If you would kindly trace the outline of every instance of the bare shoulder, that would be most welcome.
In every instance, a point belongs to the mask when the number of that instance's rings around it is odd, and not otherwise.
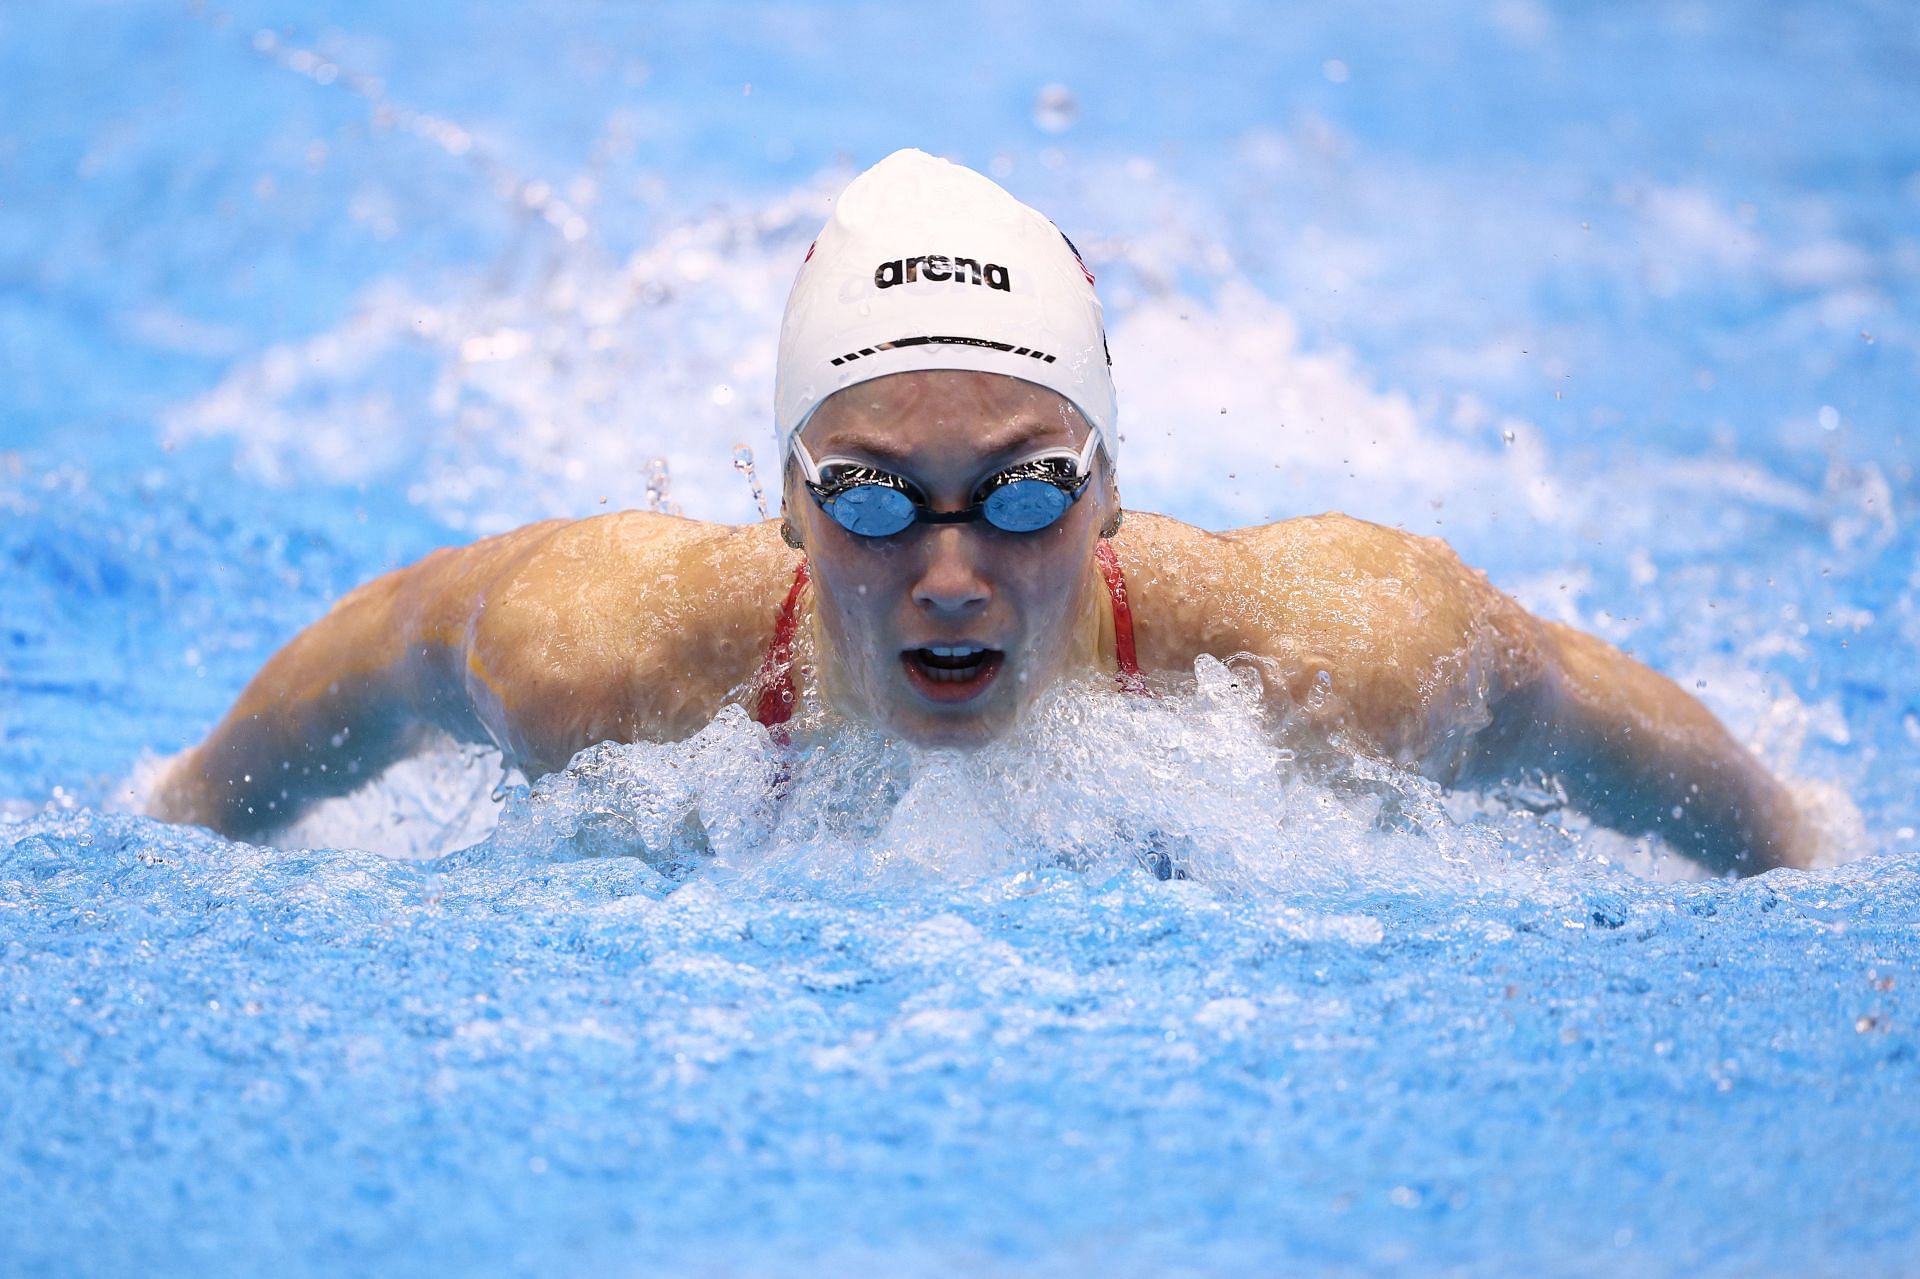
[[[1385,750],[1401,756],[1424,753],[1435,726],[1454,712],[1464,712],[1537,675],[1541,660],[1540,625],[1440,540],[1332,513],[1213,534],[1161,517],[1127,517],[1136,541],[1121,546],[1131,590],[1138,579],[1143,631],[1157,632],[1150,647],[1158,666],[1185,667],[1197,654],[1245,652],[1268,659],[1296,702],[1312,696],[1317,681],[1331,686],[1344,715]]]
[[[1429,622],[1451,628],[1512,605],[1481,572],[1466,565],[1447,542],[1336,513],[1327,513],[1233,531],[1222,536],[1247,553],[1260,597],[1316,603],[1313,614],[1324,625],[1369,627],[1372,622],[1389,619],[1412,623]]]
[[[580,611],[583,622],[612,620],[601,615],[614,613],[629,621],[634,604],[670,605],[670,597],[696,593],[702,605],[723,605],[789,574],[797,556],[780,543],[774,524],[728,525],[641,511],[623,511],[589,518],[530,527],[544,534],[527,542],[508,572],[497,577],[492,594],[496,602]]]
[[[1129,513],[1116,545],[1148,626],[1158,622],[1176,648],[1193,648],[1195,637],[1206,637],[1199,651],[1236,641],[1256,651],[1278,635],[1345,647],[1375,644],[1388,637],[1383,622],[1417,631],[1454,630],[1516,607],[1441,541],[1334,513],[1215,533],[1162,516]]]
[[[696,730],[755,669],[799,557],[780,542],[774,524],[731,526],[642,512],[624,512],[559,524],[511,552],[473,595],[464,644],[465,682],[476,709],[493,734],[528,759],[556,766],[580,746],[611,738],[629,740],[677,737]]]

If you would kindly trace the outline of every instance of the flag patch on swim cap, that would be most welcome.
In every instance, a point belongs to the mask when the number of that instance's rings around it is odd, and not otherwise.
[[[1061,231],[1061,236],[1072,253],[1088,285],[1092,286],[1096,283],[1094,275],[1086,265],[1083,256],[1065,232]]]
[[[910,148],[896,152],[855,178],[836,201],[832,215],[806,254],[790,295],[781,329],[776,382],[776,418],[783,458],[813,410],[835,391],[892,373],[927,370],[971,370],[1004,374],[1045,386],[1072,402],[1092,426],[1111,460],[1115,455],[1116,406],[1100,302],[1094,292],[1094,276],[1065,232],[981,174]]]

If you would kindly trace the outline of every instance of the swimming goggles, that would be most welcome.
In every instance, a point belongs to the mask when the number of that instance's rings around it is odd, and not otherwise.
[[[900,534],[916,522],[931,524],[961,524],[981,520],[1006,533],[1033,533],[1056,523],[1086,491],[1098,435],[1091,433],[1081,449],[1053,448],[1036,453],[990,475],[976,487],[967,508],[945,512],[933,511],[923,490],[902,476],[845,457],[828,457],[817,464],[797,437],[792,445],[808,489],[822,510],[844,528],[861,537],[880,538]]]

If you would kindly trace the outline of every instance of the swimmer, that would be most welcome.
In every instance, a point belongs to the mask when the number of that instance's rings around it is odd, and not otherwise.
[[[1201,654],[1256,661],[1271,709],[1340,748],[1388,760],[1457,788],[1549,775],[1592,820],[1634,834],[1653,833],[1714,871],[1744,873],[1806,862],[1813,842],[1786,789],[1676,684],[1596,638],[1531,616],[1438,541],[1331,513],[1220,533],[1120,508],[1116,403],[1100,305],[1079,253],[1053,224],[977,173],[915,151],[900,151],[852,181],[799,269],[780,332],[774,416],[784,454],[784,518],[736,528],[640,511],[545,522],[436,554],[354,590],[268,662],[206,741],[174,762],[154,794],[156,815],[245,837],[285,824],[313,801],[358,787],[438,731],[494,745],[530,777],[564,767],[578,750],[605,741],[665,741],[691,736],[733,701],[779,733],[801,705],[930,746],[971,746],[1003,735],[1051,684],[1110,671],[1120,696],[1160,674],[1190,673]]]

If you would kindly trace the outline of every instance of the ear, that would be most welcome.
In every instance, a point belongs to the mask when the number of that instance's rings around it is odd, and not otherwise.
[[[792,549],[804,551],[805,547],[796,523],[791,514],[798,496],[799,476],[798,468],[790,458],[783,468],[782,479],[780,534],[783,542]]]
[[[1102,468],[1105,473],[1105,498],[1110,508],[1110,513],[1099,534],[1102,539],[1110,539],[1117,534],[1121,527],[1124,517],[1124,511],[1118,490],[1117,481],[1110,463],[1102,453]]]

